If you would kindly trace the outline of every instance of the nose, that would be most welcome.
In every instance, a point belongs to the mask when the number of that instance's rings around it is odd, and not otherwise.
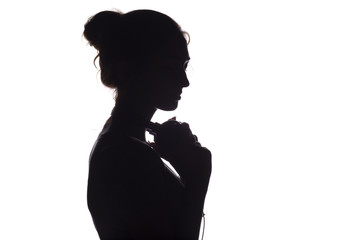
[[[185,71],[183,77],[182,81],[182,85],[183,87],[187,87],[191,84],[190,83],[187,77],[186,73]]]

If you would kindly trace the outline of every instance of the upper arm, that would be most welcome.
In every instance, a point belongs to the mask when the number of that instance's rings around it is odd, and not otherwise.
[[[89,207],[93,209],[104,223],[109,226],[112,225],[115,229],[117,224],[121,224],[126,225],[134,239],[152,238],[161,239],[168,239],[171,234],[171,224],[169,220],[168,209],[168,204],[166,200],[165,194],[162,163],[155,153],[145,146],[131,145],[126,145],[126,149],[112,148],[105,149],[94,158],[90,166],[89,183]]]

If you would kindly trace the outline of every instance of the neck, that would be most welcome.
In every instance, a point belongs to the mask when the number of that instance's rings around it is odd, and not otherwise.
[[[156,107],[148,107],[143,104],[137,103],[133,101],[129,102],[119,98],[116,104],[112,113],[113,122],[112,127],[115,130],[119,130],[130,136],[138,138],[140,140],[145,141],[145,129],[146,125],[151,119],[156,110]]]

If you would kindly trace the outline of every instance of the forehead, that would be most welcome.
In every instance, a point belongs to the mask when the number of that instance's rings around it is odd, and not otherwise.
[[[183,62],[189,60],[190,58],[187,46],[187,43],[184,37],[180,39],[178,38],[176,39],[171,39],[163,43],[162,45],[154,55],[154,58],[159,60],[162,59],[167,59],[173,61],[181,61]]]
[[[189,61],[189,59],[173,57],[165,57],[161,58],[156,58],[151,62],[151,66],[171,66],[178,67],[183,66],[181,67],[186,67]]]

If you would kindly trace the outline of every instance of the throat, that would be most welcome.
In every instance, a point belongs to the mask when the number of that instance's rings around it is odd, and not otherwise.
[[[112,131],[120,132],[129,136],[134,137],[140,140],[145,142],[146,141],[145,136],[145,130],[147,123],[147,122],[151,120],[139,114],[126,108],[122,108],[118,106],[115,106],[112,112],[112,120],[111,127]]]

